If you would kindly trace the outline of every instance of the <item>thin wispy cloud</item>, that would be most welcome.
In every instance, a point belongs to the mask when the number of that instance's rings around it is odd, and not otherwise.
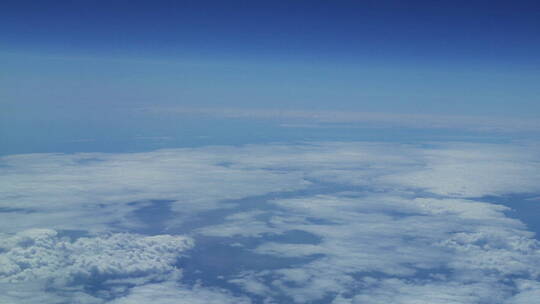
[[[397,113],[325,110],[303,110],[277,109],[223,108],[210,108],[154,106],[137,108],[136,110],[156,115],[201,116],[224,118],[263,119],[277,121],[284,127],[335,127],[339,124],[354,124],[366,127],[377,127],[381,128],[400,127],[431,129],[457,129],[490,132],[521,132],[525,131],[534,132],[540,131],[540,124],[537,119],[497,116],[499,117],[476,115],[472,116],[462,115],[426,114],[415,114]]]

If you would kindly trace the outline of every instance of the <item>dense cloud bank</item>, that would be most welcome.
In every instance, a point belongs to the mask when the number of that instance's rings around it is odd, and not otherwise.
[[[65,281],[71,283],[77,280],[94,277],[122,278],[128,276],[143,277],[157,273],[168,273],[174,270],[173,264],[178,254],[188,248],[192,247],[192,241],[187,237],[165,235],[151,236],[142,236],[125,233],[119,233],[95,237],[83,237],[73,241],[68,238],[60,238],[54,230],[42,229],[22,231],[10,237],[3,238],[3,242],[0,246],[2,266],[0,274],[3,282],[17,282],[33,280],[48,279],[53,286],[56,280]]]
[[[25,291],[25,281],[30,286],[42,285],[43,289],[54,290],[60,290],[79,287],[84,289],[85,285],[96,284],[106,284],[118,280],[127,280],[131,284],[137,285],[156,280],[166,280],[180,275],[180,271],[173,265],[181,252],[192,247],[194,242],[188,237],[166,235],[144,236],[126,233],[118,233],[92,237],[81,237],[74,241],[66,237],[59,237],[56,231],[48,229],[34,229],[20,232],[11,236],[2,236],[2,242],[0,246],[0,283],[14,283],[14,290],[20,288],[21,292]]]
[[[508,208],[499,205],[456,199],[407,199],[382,195],[372,196],[354,196],[351,192],[341,196],[318,196],[274,201],[281,211],[272,213],[267,221],[252,219],[253,230],[243,217],[241,225],[248,231],[277,234],[295,230],[301,230],[319,237],[321,241],[315,244],[305,244],[266,242],[254,249],[257,253],[281,257],[321,257],[305,264],[279,269],[242,273],[231,281],[256,294],[288,294],[298,302],[308,302],[323,298],[329,294],[339,294],[336,303],[419,303],[424,300],[428,303],[483,303],[487,298],[498,304],[522,291],[513,285],[528,280],[538,280],[540,273],[540,245],[519,221],[506,217],[503,212]],[[228,222],[220,226],[206,227],[202,232],[208,235],[223,235],[229,226],[235,226],[236,218],[229,218]],[[267,288],[261,289],[252,288],[254,281]]]
[[[534,144],[508,145],[458,143],[415,145],[379,143],[312,143],[297,145],[262,145],[164,150],[144,153],[116,154],[93,153],[12,155],[0,159],[0,281],[0,303],[139,303],[151,301],[157,303],[276,303],[282,301],[301,303],[320,301],[327,303],[495,303],[514,304],[529,303],[540,294],[540,244],[523,223],[507,216],[510,208],[480,200],[484,197],[516,193],[540,193],[540,148]],[[234,293],[204,281],[193,284],[186,283],[176,261],[190,249],[198,248],[197,237],[212,237],[262,259],[269,258],[296,261],[284,267],[274,266],[263,269],[233,265],[238,271],[221,276],[219,280],[236,287]],[[139,209],[161,200],[171,202],[161,232],[148,235],[132,232],[149,224],[134,215]],[[178,235],[178,230],[184,223],[215,211],[223,211],[224,216]],[[278,239],[291,233],[306,236],[305,241]],[[82,230],[82,237],[70,237],[63,231]]]

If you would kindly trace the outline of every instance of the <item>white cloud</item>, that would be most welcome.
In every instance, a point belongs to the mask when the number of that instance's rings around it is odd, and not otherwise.
[[[410,187],[422,189],[441,195],[464,197],[478,197],[488,195],[498,195],[510,193],[517,193],[538,192],[540,183],[540,168],[538,148],[523,146],[514,146],[467,144],[453,144],[451,145],[443,145],[434,149],[427,149],[418,151],[422,156],[424,165],[420,168],[399,174],[394,174],[380,178],[382,182],[386,182],[401,187]]]
[[[278,290],[289,295],[299,303],[309,302],[333,293],[346,295],[351,293],[366,303],[421,303],[426,294],[441,294],[432,298],[434,303],[472,303],[486,300],[491,289],[501,291],[500,300],[511,296],[512,288],[503,284],[512,282],[512,277],[536,279],[540,278],[540,245],[518,220],[508,218],[504,213],[508,208],[499,205],[456,199],[408,199],[383,195],[358,195],[354,197],[349,192],[346,196],[324,195],[300,198],[274,200],[281,210],[272,212],[273,216],[267,221],[261,220],[253,226],[260,233],[264,233],[263,225],[267,226],[266,233],[279,234],[289,230],[301,230],[320,237],[320,243],[302,244],[267,242],[254,249],[257,253],[281,257],[316,257],[294,267],[241,275],[232,281],[253,292],[247,281],[270,285],[272,291],[265,291],[269,296]],[[375,296],[368,290],[358,293],[358,279],[363,280],[372,276],[393,278],[403,283],[401,278],[409,278],[405,286],[394,289],[380,289],[386,292]],[[242,215],[242,227],[249,232],[252,228]],[[474,288],[474,294],[456,292],[461,289]],[[233,218],[223,225],[234,226]],[[418,274],[426,278],[415,283]],[[411,293],[397,300],[400,293]],[[214,230],[221,230],[219,225]]]
[[[505,304],[529,304],[537,302],[540,297],[540,282],[536,281],[526,280],[516,280],[516,282],[519,292],[515,295],[506,301]]]
[[[122,295],[113,304],[148,302],[151,297],[158,303],[178,303],[179,298],[194,303],[248,303],[247,299],[219,290],[199,286],[190,287],[174,281],[180,272],[174,265],[179,253],[192,246],[190,239],[180,236],[148,236],[112,232],[134,226],[132,212],[141,206],[129,202],[165,199],[173,201],[171,227],[200,212],[220,208],[229,208],[234,212],[234,205],[220,202],[271,193],[277,198],[270,202],[259,202],[224,218],[222,224],[199,228],[194,233],[225,238],[240,236],[260,239],[261,245],[252,250],[256,253],[302,261],[283,269],[247,270],[224,279],[243,287],[249,293],[270,297],[286,294],[301,304],[337,294],[335,303],[418,303],[427,298],[433,303],[476,303],[493,296],[495,303],[523,303],[537,294],[540,264],[539,244],[522,223],[505,215],[507,207],[463,198],[540,190],[540,165],[537,147],[531,145],[455,144],[409,145],[369,143],[313,143],[300,145],[251,145],[240,147],[211,147],[124,154],[38,154],[10,156],[1,158],[0,231],[0,286],[0,302],[36,303],[41,296],[48,303],[77,303],[99,303]],[[291,231],[299,231],[314,236],[313,240],[301,243],[261,239],[266,235],[284,235]],[[112,287],[101,294],[90,294],[82,287],[87,280],[100,280]],[[91,231],[90,236],[72,240],[60,237],[56,230],[77,229]],[[282,192],[310,188],[314,191],[335,193],[288,198]],[[417,198],[419,192],[438,198]],[[122,289],[129,282],[137,287]]]
[[[190,213],[224,206],[216,205],[218,201],[275,192],[299,189],[307,184],[298,172],[270,172],[261,168],[257,169],[242,169],[221,165],[240,153],[244,153],[241,148],[216,148],[167,150],[145,153],[121,154],[34,154],[9,156],[1,158],[4,168],[0,173],[1,181],[0,208],[15,209],[12,217],[8,217],[0,223],[0,230],[8,232],[16,232],[25,229],[43,227],[58,229],[72,229],[103,230],[110,229],[109,224],[114,222],[129,225],[126,215],[139,207],[127,205],[131,202],[162,199],[175,200],[171,208],[179,213]]]
[[[143,236],[125,233],[119,233],[93,237],[83,237],[73,241],[58,236],[56,231],[47,229],[37,229],[20,232],[12,236],[2,237],[0,248],[0,282],[18,282],[45,279],[63,285],[72,283],[76,280],[82,280],[94,277],[104,277],[110,279],[128,277],[143,277],[158,274],[167,274],[175,271],[174,262],[181,252],[193,246],[191,239],[181,236],[160,235],[154,236]]]
[[[102,304],[103,300],[80,292],[74,291],[68,296],[60,294],[48,292],[45,290],[45,286],[43,282],[24,282],[22,283],[0,283],[0,303],[13,304],[64,304],[68,303],[81,304]]]
[[[218,202],[275,192],[298,190],[309,186],[308,180],[337,183],[356,187],[360,186],[382,191],[427,191],[440,195],[466,197],[500,194],[512,192],[534,192],[540,190],[540,165],[537,161],[539,150],[527,145],[509,147],[502,145],[474,144],[442,144],[426,147],[410,145],[367,143],[319,143],[302,145],[256,145],[240,147],[212,147],[188,149],[162,150],[145,153],[111,154],[92,153],[70,154],[33,154],[8,156],[0,159],[3,168],[0,173],[0,207],[11,212],[0,224],[1,231],[12,232],[33,228],[104,230],[110,229],[110,224],[130,226],[135,223],[126,217],[139,206],[127,204],[131,202],[162,199],[173,200],[172,209],[177,213],[177,217],[211,209],[231,207]]]
[[[149,284],[131,289],[128,295],[107,303],[110,304],[136,304],[143,303],[166,304],[248,304],[252,302],[246,297],[237,297],[224,290],[199,287],[201,286],[188,287],[171,282],[158,284]]]
[[[83,237],[73,241],[64,237],[59,237],[56,231],[48,229],[36,229],[20,232],[11,236],[2,236],[0,246],[0,287],[11,290],[3,296],[19,299],[23,303],[38,303],[35,299],[44,295],[53,299],[52,303],[71,298],[81,301],[86,298],[89,302],[100,300],[84,292],[79,288],[100,280],[102,284],[121,279],[133,279],[130,283],[141,284],[155,280],[167,280],[179,277],[181,271],[174,266],[178,257],[186,250],[193,246],[192,240],[186,237],[166,235],[146,236],[124,233],[109,234],[91,237]],[[49,294],[44,290],[57,290]]]
[[[197,229],[197,233],[209,236],[222,237],[240,236],[249,237],[259,237],[268,232],[278,232],[280,229],[272,229],[265,223],[256,218],[259,216],[266,214],[261,211],[251,211],[249,212],[239,212],[224,218],[227,222],[223,224],[203,227],[204,228]],[[249,230],[245,228],[249,226]]]
[[[479,283],[437,282],[426,282],[410,280],[394,279],[386,279],[380,280],[372,278],[366,278],[360,281],[359,294],[349,298],[339,297],[331,304],[384,304],[388,303],[405,304],[454,304],[477,303],[500,303],[511,294],[510,288],[497,282],[491,281]]]

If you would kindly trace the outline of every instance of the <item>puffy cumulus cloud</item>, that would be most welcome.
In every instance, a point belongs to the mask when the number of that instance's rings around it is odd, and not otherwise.
[[[167,304],[248,304],[252,302],[247,298],[235,296],[224,290],[220,289],[205,288],[200,286],[189,287],[172,282],[157,284],[149,284],[131,289],[129,295],[113,300],[107,304],[135,304],[144,303]]]
[[[193,241],[188,237],[166,235],[146,236],[124,233],[110,234],[92,237],[82,237],[73,241],[64,237],[59,237],[56,231],[48,229],[36,229],[21,232],[11,236],[3,236],[0,245],[0,289],[10,290],[3,295],[20,301],[12,303],[35,303],[34,298],[44,297],[51,298],[50,303],[66,301],[66,297],[76,299],[81,303],[100,302],[98,298],[84,292],[83,287],[98,283],[106,284],[110,282],[118,284],[123,280],[132,285],[142,284],[149,281],[166,280],[179,277],[180,271],[174,265],[178,257],[186,250],[193,246]],[[57,292],[46,292],[46,290],[56,290]]]
[[[468,200],[423,198],[412,199],[382,195],[321,195],[310,197],[277,200],[273,202],[280,209],[269,214],[267,222],[260,217],[253,230],[259,233],[281,234],[291,230],[300,230],[319,237],[320,242],[302,243],[266,242],[256,248],[256,253],[281,257],[310,258],[304,263],[286,268],[239,274],[232,282],[255,294],[288,294],[295,302],[304,303],[322,299],[329,295],[340,294],[343,301],[355,303],[422,303],[423,299],[432,299],[431,303],[480,303],[495,295],[491,290],[499,292],[496,304],[508,298],[514,293],[521,292],[513,287],[514,278],[527,278],[534,281],[540,279],[540,244],[520,221],[506,217],[504,213],[508,208],[498,205]],[[202,233],[223,235],[228,232],[237,236],[237,231],[222,229],[234,225],[235,220],[240,221],[246,231],[252,231],[249,223],[257,221],[254,213],[250,221],[245,213],[237,217],[231,217],[223,225],[204,229]],[[371,279],[378,284],[367,284]],[[461,292],[468,289],[472,292]]]

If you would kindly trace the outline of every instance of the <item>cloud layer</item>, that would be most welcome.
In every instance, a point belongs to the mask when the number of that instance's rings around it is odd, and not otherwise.
[[[329,294],[340,294],[341,302],[366,303],[392,302],[403,303],[419,303],[429,295],[434,295],[427,303],[480,303],[489,299],[498,304],[514,293],[511,276],[537,280],[540,273],[540,245],[519,221],[507,218],[503,212],[506,208],[498,205],[454,199],[421,199],[405,200],[401,198],[381,196],[353,197],[320,196],[275,201],[284,211],[282,215],[275,216],[268,222],[268,226],[278,226],[285,230],[303,230],[321,238],[321,242],[316,244],[288,244],[269,242],[261,245],[255,249],[258,253],[289,257],[311,256],[316,255],[321,257],[302,266],[258,273],[257,277],[263,281],[271,277],[272,286],[289,294],[299,302],[307,302],[321,298]],[[455,292],[471,288],[471,292]],[[410,294],[407,301],[403,294]]]
[[[493,144],[445,143],[419,145],[379,143],[306,143],[293,145],[278,144],[162,150],[144,153],[110,154],[97,153],[12,155],[0,159],[0,230],[0,301],[12,303],[137,303],[151,301],[162,303],[235,303],[264,302],[387,303],[528,303],[539,294],[540,244],[523,223],[506,215],[510,208],[482,201],[486,196],[540,192],[540,149],[534,144],[499,145]],[[268,264],[267,269],[234,264],[236,271],[222,276],[221,280],[239,288],[243,296],[203,281],[194,285],[184,282],[176,262],[189,248],[197,248],[198,237],[214,237],[220,242],[247,251],[257,258],[295,261],[285,267]],[[190,235],[142,235],[131,230],[148,224],[134,215],[141,208],[158,199],[172,201],[165,228],[175,231],[187,221],[217,210],[223,211],[223,216],[191,231],[181,231]],[[83,237],[71,238],[65,233],[81,229]],[[299,237],[289,239],[284,236],[295,234]]]
[[[193,246],[192,240],[186,237],[166,235],[144,236],[126,233],[120,233],[91,237],[82,237],[73,241],[66,237],[60,237],[56,231],[48,229],[34,229],[20,232],[11,236],[3,236],[0,246],[0,283],[12,283],[17,287],[34,286],[41,283],[44,289],[54,290],[93,284],[102,284],[112,280],[123,280],[130,279],[130,284],[140,284],[154,280],[163,280],[178,276],[180,272],[174,265],[181,253]],[[29,281],[28,285],[21,284]]]

